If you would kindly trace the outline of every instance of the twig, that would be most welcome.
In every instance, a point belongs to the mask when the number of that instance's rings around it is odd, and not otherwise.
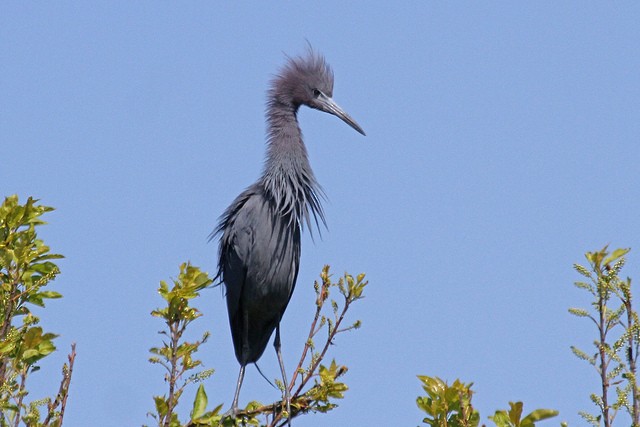
[[[66,406],[67,399],[71,381],[74,363],[75,361],[76,353],[75,349],[76,345],[74,342],[72,345],[72,351],[68,358],[69,362],[69,366],[67,376],[65,377],[66,383],[64,387],[65,392],[63,395],[61,404],[60,415],[60,426],[62,423]]]
[[[10,285],[11,289],[11,293],[8,297],[4,309],[4,314],[0,328],[0,339],[5,340],[12,326],[12,318],[15,309],[14,304],[14,296],[17,290],[19,283],[19,277],[17,277],[18,273],[16,272],[16,277]],[[8,358],[4,357],[0,359],[0,385],[4,385],[6,381]],[[8,269],[9,276],[12,272]]]
[[[69,365],[63,365],[63,376],[58,393],[55,400],[48,404],[48,414],[42,426],[48,426],[55,414],[55,408],[60,406],[60,410],[58,419],[60,427],[62,424],[71,381],[76,354],[76,344],[72,343],[71,348],[71,352],[68,356]]]
[[[339,327],[352,301],[349,293],[344,294],[345,302],[343,309],[336,321],[328,336],[323,348],[318,357],[314,358],[307,375],[301,374],[301,383],[293,394],[292,399],[300,397],[300,394],[308,382],[314,375],[320,364],[324,358],[329,347],[332,344],[335,337],[341,331]],[[328,291],[331,285],[330,279],[325,280],[323,279],[323,283],[316,303],[317,307],[315,316],[310,328],[309,336],[305,345],[302,356],[290,383],[289,390],[292,390],[297,374],[301,371],[313,338],[319,331],[322,325],[316,329],[316,325],[325,302],[329,295]],[[282,418],[282,410],[276,414],[274,414],[274,418],[270,426],[275,426]],[[289,418],[293,418],[304,411],[299,409],[296,413],[289,414]],[[351,329],[347,327],[345,330]]]
[[[169,427],[173,412],[177,404],[176,391],[176,383],[184,371],[179,371],[178,366],[179,357],[177,353],[179,345],[179,341],[184,331],[184,326],[181,328],[178,322],[169,323],[169,327],[171,335],[171,354],[169,378],[169,393],[167,401],[168,407],[167,413],[164,422],[164,427]],[[181,391],[179,387],[178,392]]]
[[[290,383],[288,386],[290,392],[293,388],[296,380],[299,373],[302,369],[308,351],[311,347],[312,339],[320,329],[320,326],[316,331],[316,326],[321,313],[322,308],[328,296],[328,290],[331,282],[324,282],[324,280],[316,302],[316,312],[310,328],[309,334],[306,342],[299,362],[296,369],[293,374]]]
[[[14,418],[14,426],[17,427],[19,426],[21,410],[23,406],[23,399],[26,393],[24,391],[26,387],[26,382],[27,374],[26,370],[28,367],[23,369],[20,375],[20,385],[18,391],[18,398],[16,404],[17,409]]]
[[[634,319],[634,312],[632,308],[632,294],[630,288],[630,278],[628,282],[629,287],[623,287],[623,302],[625,306],[627,314],[627,328],[629,332],[627,346],[629,369],[631,376],[630,381],[632,396],[632,406],[631,410],[632,426],[637,427],[640,421],[640,404],[639,399],[636,374],[637,370],[636,366],[638,345],[636,341],[637,337],[636,328],[636,319]],[[636,350],[634,355],[634,349]]]
[[[302,380],[298,388],[295,393],[295,395],[298,395],[309,380],[323,359],[330,345],[332,345],[334,339],[336,335],[340,332],[339,327],[350,305],[349,299],[345,297],[345,305],[329,336],[319,356],[315,360],[311,366],[308,375],[302,376]]]
[[[236,420],[246,418],[251,420],[262,414],[266,416],[266,427],[282,427],[289,423],[291,419],[314,409],[318,399],[317,394],[322,393],[326,386],[323,381],[314,385],[307,390],[303,391],[310,379],[319,376],[317,372],[329,348],[333,343],[337,334],[359,327],[359,321],[351,326],[341,329],[340,327],[352,302],[361,298],[361,288],[352,288],[351,276],[348,276],[349,285],[345,288],[341,279],[337,284],[331,283],[327,265],[323,270],[321,285],[315,284],[316,294],[316,309],[300,359],[289,383],[284,385],[291,392],[294,388],[297,380],[300,375],[300,384],[291,395],[291,411],[285,419],[284,414],[284,402],[278,402],[253,408],[249,410],[241,410],[236,412],[235,416]],[[332,286],[339,287],[341,294],[344,298],[344,305],[338,313],[338,305],[333,302],[333,320],[328,320],[322,313],[325,303],[329,296],[329,291]],[[320,352],[316,352],[313,338],[322,330],[326,323],[330,323],[327,338]],[[347,371],[346,367],[335,367],[334,380],[341,376]],[[310,349],[312,353],[308,368],[304,369]],[[358,285],[362,277],[358,275]],[[221,423],[227,418],[223,416]]]
[[[610,427],[608,396],[609,381],[607,375],[608,364],[607,357],[605,350],[606,340],[606,326],[605,299],[604,292],[600,290],[598,301],[599,321],[600,319],[599,328],[600,339],[599,344],[600,370],[602,393],[602,410],[604,421],[604,427]]]

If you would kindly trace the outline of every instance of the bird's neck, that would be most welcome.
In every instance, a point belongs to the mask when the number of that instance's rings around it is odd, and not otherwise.
[[[312,171],[308,161],[307,151],[303,141],[297,118],[297,107],[290,105],[271,103],[267,111],[267,133],[268,143],[264,173],[276,178],[280,177],[287,182],[296,175]]]
[[[317,183],[308,160],[307,152],[297,120],[297,107],[271,102],[267,111],[267,130],[268,144],[263,174],[260,181],[281,212],[292,212],[299,222],[304,217],[308,221],[309,210],[315,215],[321,211],[317,195],[322,191]]]

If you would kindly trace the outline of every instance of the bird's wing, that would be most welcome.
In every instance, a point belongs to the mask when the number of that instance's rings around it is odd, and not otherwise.
[[[240,363],[255,361],[260,357],[273,330],[280,320],[291,297],[298,272],[300,251],[300,228],[298,223],[289,217],[294,213],[283,214],[279,212],[275,204],[259,186],[253,186],[241,194],[226,211],[219,228],[221,232],[219,269],[221,278],[225,284],[227,305],[236,354]]]
[[[218,276],[225,284],[227,295],[228,308],[230,316],[238,310],[238,306],[247,272],[247,265],[253,239],[253,227],[248,221],[246,205],[252,196],[256,196],[256,189],[252,186],[238,196],[221,217],[219,225],[214,233],[220,235],[219,251]]]

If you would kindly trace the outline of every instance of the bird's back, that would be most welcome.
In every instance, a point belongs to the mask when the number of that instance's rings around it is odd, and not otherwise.
[[[219,228],[221,233],[220,248],[219,272],[226,287],[226,297],[230,323],[236,356],[240,364],[244,365],[257,361],[264,351],[271,335],[278,324],[291,297],[299,269],[300,249],[300,229],[297,221],[292,217],[292,213],[282,213],[260,184],[256,183],[240,194],[223,215]]]

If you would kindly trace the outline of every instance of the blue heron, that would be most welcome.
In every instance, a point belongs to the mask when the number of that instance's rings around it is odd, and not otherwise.
[[[238,413],[238,400],[247,364],[256,363],[263,353],[274,330],[275,334],[274,344],[283,380],[286,406],[290,417],[290,394],[280,348],[280,322],[294,290],[299,269],[302,227],[320,226],[325,220],[320,200],[323,194],[311,168],[297,119],[298,108],[302,105],[335,115],[364,136],[362,128],[332,100],[334,80],[332,69],[322,56],[310,48],[306,56],[289,59],[278,75],[271,81],[266,110],[267,136],[267,153],[261,177],[238,196],[223,214],[213,235],[220,235],[218,276],[225,285],[227,307],[235,354],[240,366],[236,389],[230,413],[234,416]]]

